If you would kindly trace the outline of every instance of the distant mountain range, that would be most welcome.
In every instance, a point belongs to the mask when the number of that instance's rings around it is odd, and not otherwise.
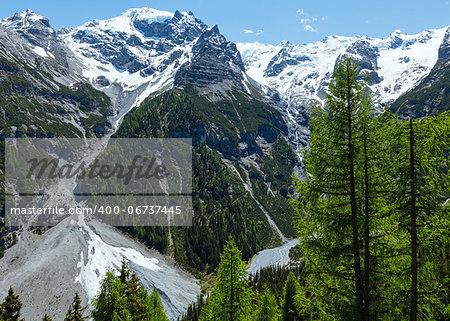
[[[238,48],[241,53],[248,75],[267,88],[274,89],[278,92],[280,100],[280,110],[284,113],[290,132],[290,139],[294,146],[304,144],[306,138],[304,134],[307,130],[307,117],[309,108],[312,101],[322,102],[326,93],[326,88],[338,61],[342,55],[348,55],[352,57],[360,64],[361,74],[368,77],[369,83],[381,110],[392,105],[399,97],[416,87],[424,78],[433,73],[440,65],[442,70],[440,74],[448,72],[448,44],[450,37],[450,27],[440,29],[428,30],[415,35],[408,35],[398,29],[384,39],[372,38],[363,36],[347,37],[332,35],[319,42],[298,45],[286,41],[276,46],[256,43],[239,43]],[[431,103],[425,114],[429,113],[434,108]],[[442,84],[436,87],[444,89]]]

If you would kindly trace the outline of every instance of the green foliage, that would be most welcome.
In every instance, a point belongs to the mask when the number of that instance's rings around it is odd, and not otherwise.
[[[299,250],[305,270],[305,281],[295,299],[301,319],[346,320],[405,320],[409,314],[412,320],[444,320],[448,318],[449,279],[447,274],[449,264],[448,253],[450,238],[448,233],[449,215],[449,173],[450,119],[448,113],[405,123],[391,116],[374,119],[372,103],[363,84],[357,81],[356,65],[345,59],[339,66],[326,98],[326,110],[316,107],[312,109],[310,147],[305,156],[307,174],[303,181],[297,180],[296,188],[301,200],[292,200],[298,215],[297,227],[301,240]],[[418,317],[415,316],[414,291],[418,288]]]
[[[349,317],[353,314],[355,319],[363,319],[363,290],[361,228],[365,219],[363,211],[366,197],[364,184],[357,178],[364,177],[364,138],[367,131],[367,123],[372,110],[371,99],[363,81],[358,80],[358,66],[349,58],[344,58],[339,64],[326,97],[326,109],[316,106],[312,107],[310,148],[305,157],[306,169],[308,173],[305,180],[296,182],[296,187],[302,201],[293,201],[298,213],[297,227],[301,240],[300,247],[308,276],[305,291],[315,294],[316,299],[328,302],[326,312],[330,315],[345,315]]]
[[[45,314],[42,320],[43,321],[51,321],[51,318],[46,314]]]
[[[285,286],[288,275],[292,272],[298,277],[302,278],[303,274],[301,266],[269,266],[262,269],[253,275],[249,277],[249,288],[258,295],[251,300],[251,314],[248,316],[250,320],[254,320],[258,316],[267,316],[271,321],[270,316],[277,315],[276,320],[281,316],[280,305],[283,301],[283,295],[285,291]],[[189,306],[187,311],[181,318],[182,321],[195,321],[199,320],[205,304],[203,297],[201,295],[197,301]],[[296,296],[294,296],[294,310],[296,307]],[[306,317],[305,320],[312,320]],[[206,312],[203,312],[203,318],[204,316]]]
[[[450,207],[447,201],[450,195],[449,159],[450,133],[450,114],[447,112],[437,116],[424,118],[420,121],[405,122],[392,117],[386,123],[391,159],[390,175],[394,178],[390,198],[393,210],[393,218],[398,226],[392,240],[393,253],[388,270],[399,275],[392,282],[390,290],[392,318],[401,319],[411,310],[412,287],[418,290],[418,320],[443,320],[449,318],[449,298],[450,278],[445,271],[449,270],[449,257],[446,249],[450,248],[450,238],[448,231],[450,220]],[[417,270],[417,282],[412,279],[413,270]]]
[[[245,268],[245,264],[241,259],[241,253],[238,249],[232,237],[230,237],[221,255],[221,260],[218,271],[217,280],[202,312],[200,320],[224,321],[233,320],[246,320],[250,316],[251,310],[251,299],[253,294],[249,287],[249,282]]]
[[[80,298],[78,293],[76,293],[72,303],[68,310],[68,311],[64,320],[65,321],[82,321],[87,319],[87,317],[83,316],[83,312],[86,308],[87,307],[82,307],[81,302],[81,298]]]
[[[105,116],[109,113],[107,109],[111,104],[111,99],[104,93],[93,88],[90,84],[86,83],[78,83],[73,86],[74,88],[72,89],[67,86],[61,85],[57,93],[64,98],[69,99],[76,101],[80,104],[80,109],[85,112],[93,111],[99,108],[102,115]]]
[[[7,321],[18,321],[20,317],[20,311],[22,307],[22,304],[20,300],[18,295],[15,294],[13,289],[14,288],[10,287],[8,293],[8,295],[0,306],[0,320]]]
[[[272,154],[258,158],[267,173],[266,180],[271,183],[273,194],[269,194],[263,175],[256,179],[255,188],[255,197],[265,206],[286,235],[294,235],[291,212],[287,199],[293,162],[295,156],[285,140],[277,136],[282,129],[280,116],[275,110],[264,104],[237,92],[233,93],[236,99],[214,103],[197,94],[193,88],[188,87],[182,91],[172,90],[146,101],[138,108],[130,112],[124,119],[115,136],[120,137],[193,137],[193,202],[194,214],[192,228],[171,228],[174,249],[169,249],[168,229],[142,228],[125,228],[127,233],[137,238],[148,246],[157,248],[164,253],[173,253],[177,261],[195,273],[200,272],[210,273],[218,267],[219,256],[228,235],[232,235],[247,260],[264,247],[277,244],[278,240],[268,223],[263,212],[245,189],[239,176],[225,164],[217,151],[224,152],[222,145],[232,148],[238,141],[236,137],[238,131],[243,135],[252,135],[261,130],[275,133]],[[245,171],[236,160],[236,167],[242,179],[246,179]]]
[[[275,222],[285,236],[292,237],[296,236],[295,226],[293,223],[292,207],[289,203],[288,196],[292,191],[290,191],[292,170],[295,165],[296,157],[290,145],[284,138],[280,137],[277,141],[273,143],[273,147],[270,155],[264,155],[262,158],[261,172],[254,167],[250,168],[250,180],[254,191],[254,195],[257,199],[268,211]],[[270,185],[270,192],[268,189],[268,182]]]
[[[251,278],[250,284],[255,291],[259,292],[263,292],[266,286],[275,297],[276,297],[277,301],[281,301],[283,297],[283,293],[285,285],[288,275],[292,272],[298,278],[302,279],[304,275],[302,266],[271,266],[265,267],[256,272]]]
[[[288,275],[285,285],[283,293],[283,299],[281,307],[281,321],[291,321],[298,320],[299,313],[295,304],[294,298],[300,290],[300,286],[298,281],[296,277],[292,271]]]
[[[119,276],[115,276],[113,270],[108,270],[101,284],[100,292],[92,302],[94,309],[91,313],[91,317],[96,321],[142,320],[143,321],[168,321],[162,304],[158,294],[154,288],[150,296],[140,282],[135,273],[129,270],[124,260],[123,262]]]
[[[251,320],[258,321],[275,321],[279,320],[280,313],[275,297],[268,288],[265,288],[259,296],[259,300],[254,313],[252,316]]]
[[[182,315],[181,320],[184,321],[197,321],[200,319],[200,315],[203,307],[205,303],[204,300],[203,295],[200,295],[197,299],[197,301],[189,305],[187,311]]]

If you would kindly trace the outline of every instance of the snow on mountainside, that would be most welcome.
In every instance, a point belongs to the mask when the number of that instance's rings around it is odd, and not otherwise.
[[[343,55],[350,55],[356,59],[360,65],[362,73],[370,77],[370,86],[381,106],[390,105],[401,95],[413,87],[422,79],[430,73],[438,58],[438,52],[447,28],[424,31],[415,35],[408,35],[398,29],[387,37],[382,39],[358,36],[352,37],[334,36],[328,36],[321,41],[312,43],[299,45],[284,41],[278,45],[266,45],[258,43],[237,43],[240,51],[248,74],[254,79],[265,86],[277,90],[281,98],[279,103],[285,110],[285,115],[291,131],[290,139],[295,145],[304,143],[308,110],[312,100],[323,101],[328,83],[331,77],[337,61]]]
[[[189,61],[189,54],[193,45],[193,41],[208,27],[189,14],[177,12],[174,14],[147,8],[141,9],[129,9],[120,16],[104,21],[94,20],[74,29],[63,29],[59,33],[65,44],[72,50],[83,65],[81,74],[107,93],[116,90],[131,92],[135,91],[139,92],[132,106],[137,105],[150,95],[160,93],[172,87],[177,69],[180,65]],[[184,32],[192,36],[183,39],[180,34]],[[128,111],[124,109],[123,114]],[[179,31],[174,34],[174,30]]]
[[[247,88],[245,72],[239,53],[235,45],[227,41],[219,32],[217,26],[209,27],[191,13],[178,12],[172,13],[146,8],[140,9],[129,9],[120,16],[104,21],[94,20],[74,29],[63,29],[58,34],[83,64],[82,74],[106,93],[118,87],[127,92],[139,92],[132,106],[138,105],[146,98],[165,91],[188,80],[200,87],[215,85],[221,80],[233,82],[227,86]],[[129,110],[123,110],[118,118],[124,115]],[[205,61],[209,61],[209,66],[205,67]],[[198,62],[203,63],[200,67],[196,67]]]
[[[241,53],[248,74],[256,80],[265,85],[273,87],[279,91],[283,97],[293,102],[300,102],[304,99],[323,99],[325,86],[329,80],[339,55],[348,54],[354,56],[361,66],[363,72],[369,74],[371,78],[371,87],[378,97],[381,103],[387,104],[392,102],[430,72],[438,58],[438,50],[443,40],[447,28],[428,30],[416,35],[408,35],[402,31],[396,30],[385,39],[381,39],[357,36],[353,37],[329,36],[320,42],[298,45],[286,41],[276,46],[257,43],[238,43],[237,46]]]
[[[388,105],[427,76],[438,58],[438,49],[441,45],[446,29],[430,30],[417,35],[410,35],[397,31],[384,39],[330,36],[319,42],[300,45],[284,42],[279,45],[237,44],[227,41],[216,26],[208,26],[191,13],[177,11],[173,13],[146,8],[128,10],[120,16],[106,20],[94,20],[76,28],[54,30],[47,19],[29,10],[0,21],[0,44],[3,48],[0,56],[13,54],[31,70],[39,67],[45,76],[67,86],[82,82],[88,82],[111,97],[114,116],[107,115],[117,125],[126,113],[145,99],[186,83],[192,83],[213,101],[227,95],[227,91],[238,87],[257,98],[264,97],[267,102],[280,111],[289,129],[288,138],[295,148],[303,145],[307,138],[308,107],[312,100],[323,100],[326,88],[339,57],[348,53],[358,60],[364,73],[371,76],[371,86],[380,103]],[[45,304],[57,299],[54,293],[44,293],[43,283],[48,282],[64,299],[58,302],[58,307],[66,306],[75,290],[82,290],[83,300],[91,298],[98,288],[88,287],[92,280],[96,285],[101,277],[99,271],[110,265],[117,265],[122,256],[126,256],[149,290],[156,286],[162,295],[162,300],[172,320],[178,317],[195,298],[200,290],[196,280],[153,251],[148,251],[112,229],[99,227],[95,230],[73,225],[65,239],[63,225],[52,229],[37,241],[25,233],[16,246],[9,249],[0,265],[0,289],[4,290],[12,284],[22,293],[28,293],[29,302],[36,298],[46,298]],[[63,288],[58,278],[46,280],[51,273],[71,281],[69,287]],[[55,267],[46,250],[50,244],[57,254],[53,257],[63,268]],[[259,267],[276,257],[267,252],[260,255]],[[272,146],[255,134],[251,139],[262,141],[263,146]],[[284,246],[276,260],[286,260]],[[28,284],[35,284],[33,293],[29,293]],[[59,86],[47,79],[52,88]],[[241,117],[234,106],[240,122]],[[257,154],[252,152],[248,159]]]
[[[115,124],[133,107],[138,105],[145,99],[156,95],[176,86],[189,82],[194,84],[213,98],[225,96],[230,89],[239,88],[247,92],[255,92],[255,83],[245,75],[245,69],[235,44],[227,41],[216,26],[209,27],[191,13],[177,11],[173,13],[147,8],[132,9],[125,11],[122,15],[106,20],[94,20],[75,28],[62,28],[57,32],[52,29],[48,20],[30,10],[20,13],[0,21],[0,27],[17,33],[23,38],[27,45],[31,45],[35,53],[48,60],[54,60],[70,69],[72,78],[83,78],[111,97],[116,108],[114,120]]]

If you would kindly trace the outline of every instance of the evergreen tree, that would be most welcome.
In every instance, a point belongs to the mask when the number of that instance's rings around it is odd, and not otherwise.
[[[252,319],[254,321],[275,321],[279,320],[280,313],[278,307],[276,300],[274,296],[266,286],[261,294]]]
[[[150,294],[149,299],[150,304],[149,304],[151,312],[150,315],[151,316],[150,320],[155,321],[168,321],[168,319],[165,314],[164,312],[164,308],[162,304],[161,300],[156,290],[157,289],[153,289],[152,293]],[[143,321],[148,319],[142,319]]]
[[[65,321],[80,321],[85,320],[88,318],[84,316],[83,317],[83,312],[86,308],[87,307],[82,307],[81,303],[81,299],[79,296],[78,292],[76,292],[72,303],[68,311],[64,320]]]
[[[105,321],[121,319],[127,320],[130,316],[126,308],[126,298],[123,294],[124,290],[124,286],[120,279],[114,275],[114,271],[112,269],[108,269],[100,285],[100,293],[96,296],[92,302],[94,309],[91,313],[92,318],[96,321]]]
[[[108,270],[101,284],[100,294],[93,300],[94,310],[90,313],[94,320],[99,321],[113,320],[114,321],[125,320],[156,321],[168,321],[164,311],[164,308],[158,294],[154,288],[150,296],[139,280],[135,273],[129,270],[124,260],[121,267],[119,276],[115,276],[113,270]]]
[[[14,288],[10,287],[8,293],[8,295],[0,306],[0,319],[6,321],[18,321],[20,317],[20,312],[22,305],[19,296],[15,294],[13,289]]]
[[[409,320],[443,320],[450,317],[448,302],[450,282],[448,277],[450,238],[448,232],[450,208],[448,200],[450,196],[449,156],[450,136],[450,113],[444,113],[438,116],[430,117],[417,121],[411,119],[407,122],[393,118],[389,123],[389,134],[392,138],[390,143],[392,159],[391,174],[394,179],[392,201],[395,211],[395,218],[399,223],[399,229],[393,244],[398,244],[398,257],[393,265],[398,266],[396,271],[399,275],[391,292],[394,303],[398,308],[392,310],[401,317],[409,314]]]
[[[358,178],[361,167],[360,160],[362,141],[365,130],[364,124],[371,112],[370,98],[364,81],[359,80],[358,65],[348,57],[344,57],[339,63],[335,72],[326,97],[326,107],[314,106],[312,110],[310,148],[305,158],[307,174],[304,182],[297,181],[296,186],[302,202],[296,202],[299,218],[297,226],[302,241],[300,245],[308,275],[307,285],[317,298],[328,302],[329,307],[324,310],[325,314],[345,315],[360,320],[367,318],[364,307],[364,287],[361,250],[361,227],[363,220],[361,201],[361,186],[358,186]]]
[[[281,306],[281,321],[294,321],[299,319],[299,315],[297,308],[296,309],[294,297],[299,293],[300,286],[293,272],[290,272],[285,283],[283,294],[283,300]]]
[[[42,320],[43,321],[52,321],[50,317],[46,314],[45,314]]]
[[[201,315],[201,319],[215,321],[232,321],[245,320],[249,318],[251,311],[251,306],[250,302],[252,295],[246,270],[245,264],[241,259],[241,253],[238,249],[231,235],[221,255],[221,260],[218,271],[217,280],[204,308]]]

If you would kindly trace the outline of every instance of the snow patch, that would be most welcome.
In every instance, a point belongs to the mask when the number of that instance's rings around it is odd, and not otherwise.
[[[125,259],[146,269],[152,271],[156,271],[160,270],[158,259],[145,257],[143,254],[136,250],[131,248],[115,247],[106,243],[90,228],[84,227],[84,231],[86,231],[90,240],[86,240],[88,245],[86,263],[84,260],[83,252],[80,253],[80,260],[76,266],[80,268],[80,272],[75,278],[75,283],[80,283],[86,291],[88,298],[91,299],[95,297],[99,292],[100,288],[100,282],[104,276],[107,268],[112,268],[116,269],[120,268],[122,260]]]

